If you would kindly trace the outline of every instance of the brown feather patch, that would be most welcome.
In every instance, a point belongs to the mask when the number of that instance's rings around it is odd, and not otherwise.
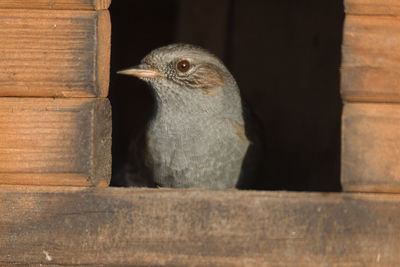
[[[225,85],[224,76],[222,72],[216,65],[208,63],[203,63],[197,67],[194,71],[187,76],[181,77],[176,77],[179,83],[184,85],[190,88],[196,88],[204,90],[208,94],[213,94],[212,90],[205,90],[213,88]]]
[[[217,91],[212,89],[208,89],[202,88],[200,89],[202,90],[204,94],[209,95],[215,95]]]

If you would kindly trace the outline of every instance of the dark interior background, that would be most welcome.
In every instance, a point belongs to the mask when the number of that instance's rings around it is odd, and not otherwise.
[[[259,179],[264,189],[304,190],[313,191],[340,191],[339,169],[340,165],[340,132],[341,102],[339,92],[339,71],[341,54],[342,27],[344,15],[342,0],[304,0],[300,1],[286,0],[275,1],[251,0],[157,0],[133,1],[113,0],[110,10],[112,21],[112,42],[110,98],[113,109],[113,174],[117,173],[127,158],[129,142],[148,117],[153,101],[147,85],[137,79],[116,75],[117,70],[138,64],[142,57],[155,48],[175,42],[182,42],[200,45],[220,57],[231,71],[239,85],[246,99],[264,124],[269,157],[265,161],[269,171]],[[118,183],[113,179],[112,184]]]

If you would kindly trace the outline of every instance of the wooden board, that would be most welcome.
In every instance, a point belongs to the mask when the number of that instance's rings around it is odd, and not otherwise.
[[[353,101],[390,102],[400,102],[400,18],[396,17],[374,16],[356,16],[348,15],[345,20],[342,53],[341,88],[344,100]]]
[[[111,164],[111,113],[108,99],[85,99],[81,98],[71,99],[25,98],[0,98],[0,184],[66,185],[87,186],[99,185],[103,186],[108,184],[111,174],[110,168]]]
[[[0,96],[44,96],[67,97],[106,97],[108,93],[109,75],[110,39],[110,18],[107,10],[97,11],[37,10],[26,10],[0,9]]]
[[[383,104],[361,103],[349,103],[344,106],[343,114],[342,141],[342,153],[341,176],[343,190],[348,191],[377,192],[395,192],[400,193],[400,104]]]
[[[186,190],[108,188],[54,188],[2,186],[0,190],[0,261],[2,266],[31,263],[44,265],[147,266],[346,266],[399,266],[400,232],[400,195],[332,193],[316,193]]]
[[[92,10],[107,9],[111,3],[111,0],[0,0],[0,8],[28,9],[69,9],[76,10],[74,9],[85,10]]]
[[[396,15],[400,14],[400,2],[397,0],[378,0],[380,1],[372,0],[345,0],[344,2],[345,8],[345,12],[348,14],[376,15]]]

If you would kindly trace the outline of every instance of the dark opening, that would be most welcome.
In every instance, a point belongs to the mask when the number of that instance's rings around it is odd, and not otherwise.
[[[268,148],[266,162],[269,171],[259,179],[263,189],[274,189],[320,191],[339,191],[341,99],[339,93],[342,29],[344,14],[342,1],[332,0],[283,1],[213,0],[192,1],[182,0],[148,0],[144,1],[113,1],[110,9],[112,21],[112,45],[110,98],[113,109],[113,174],[117,173],[127,158],[129,142],[150,114],[153,101],[149,90],[145,84],[137,79],[115,75],[116,70],[135,65],[151,50],[170,43],[181,42],[199,45],[207,49],[222,59],[237,81],[247,101],[263,122]],[[112,185],[118,184],[113,175]]]

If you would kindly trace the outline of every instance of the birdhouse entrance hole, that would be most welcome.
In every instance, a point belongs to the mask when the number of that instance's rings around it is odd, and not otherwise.
[[[113,108],[113,174],[117,173],[128,158],[129,143],[148,118],[153,104],[151,92],[143,82],[132,78],[116,76],[116,71],[136,64],[150,51],[161,46],[178,42],[189,43],[202,46],[221,58],[236,79],[245,98],[263,123],[268,154],[264,161],[267,171],[259,177],[258,188],[315,191],[340,191],[340,126],[342,106],[339,91],[342,31],[344,15],[343,3],[339,1],[248,1],[244,0],[200,1],[166,1],[150,0],[146,1],[114,1],[110,9],[112,21],[112,45],[110,98]],[[114,176],[112,184],[117,184]]]

